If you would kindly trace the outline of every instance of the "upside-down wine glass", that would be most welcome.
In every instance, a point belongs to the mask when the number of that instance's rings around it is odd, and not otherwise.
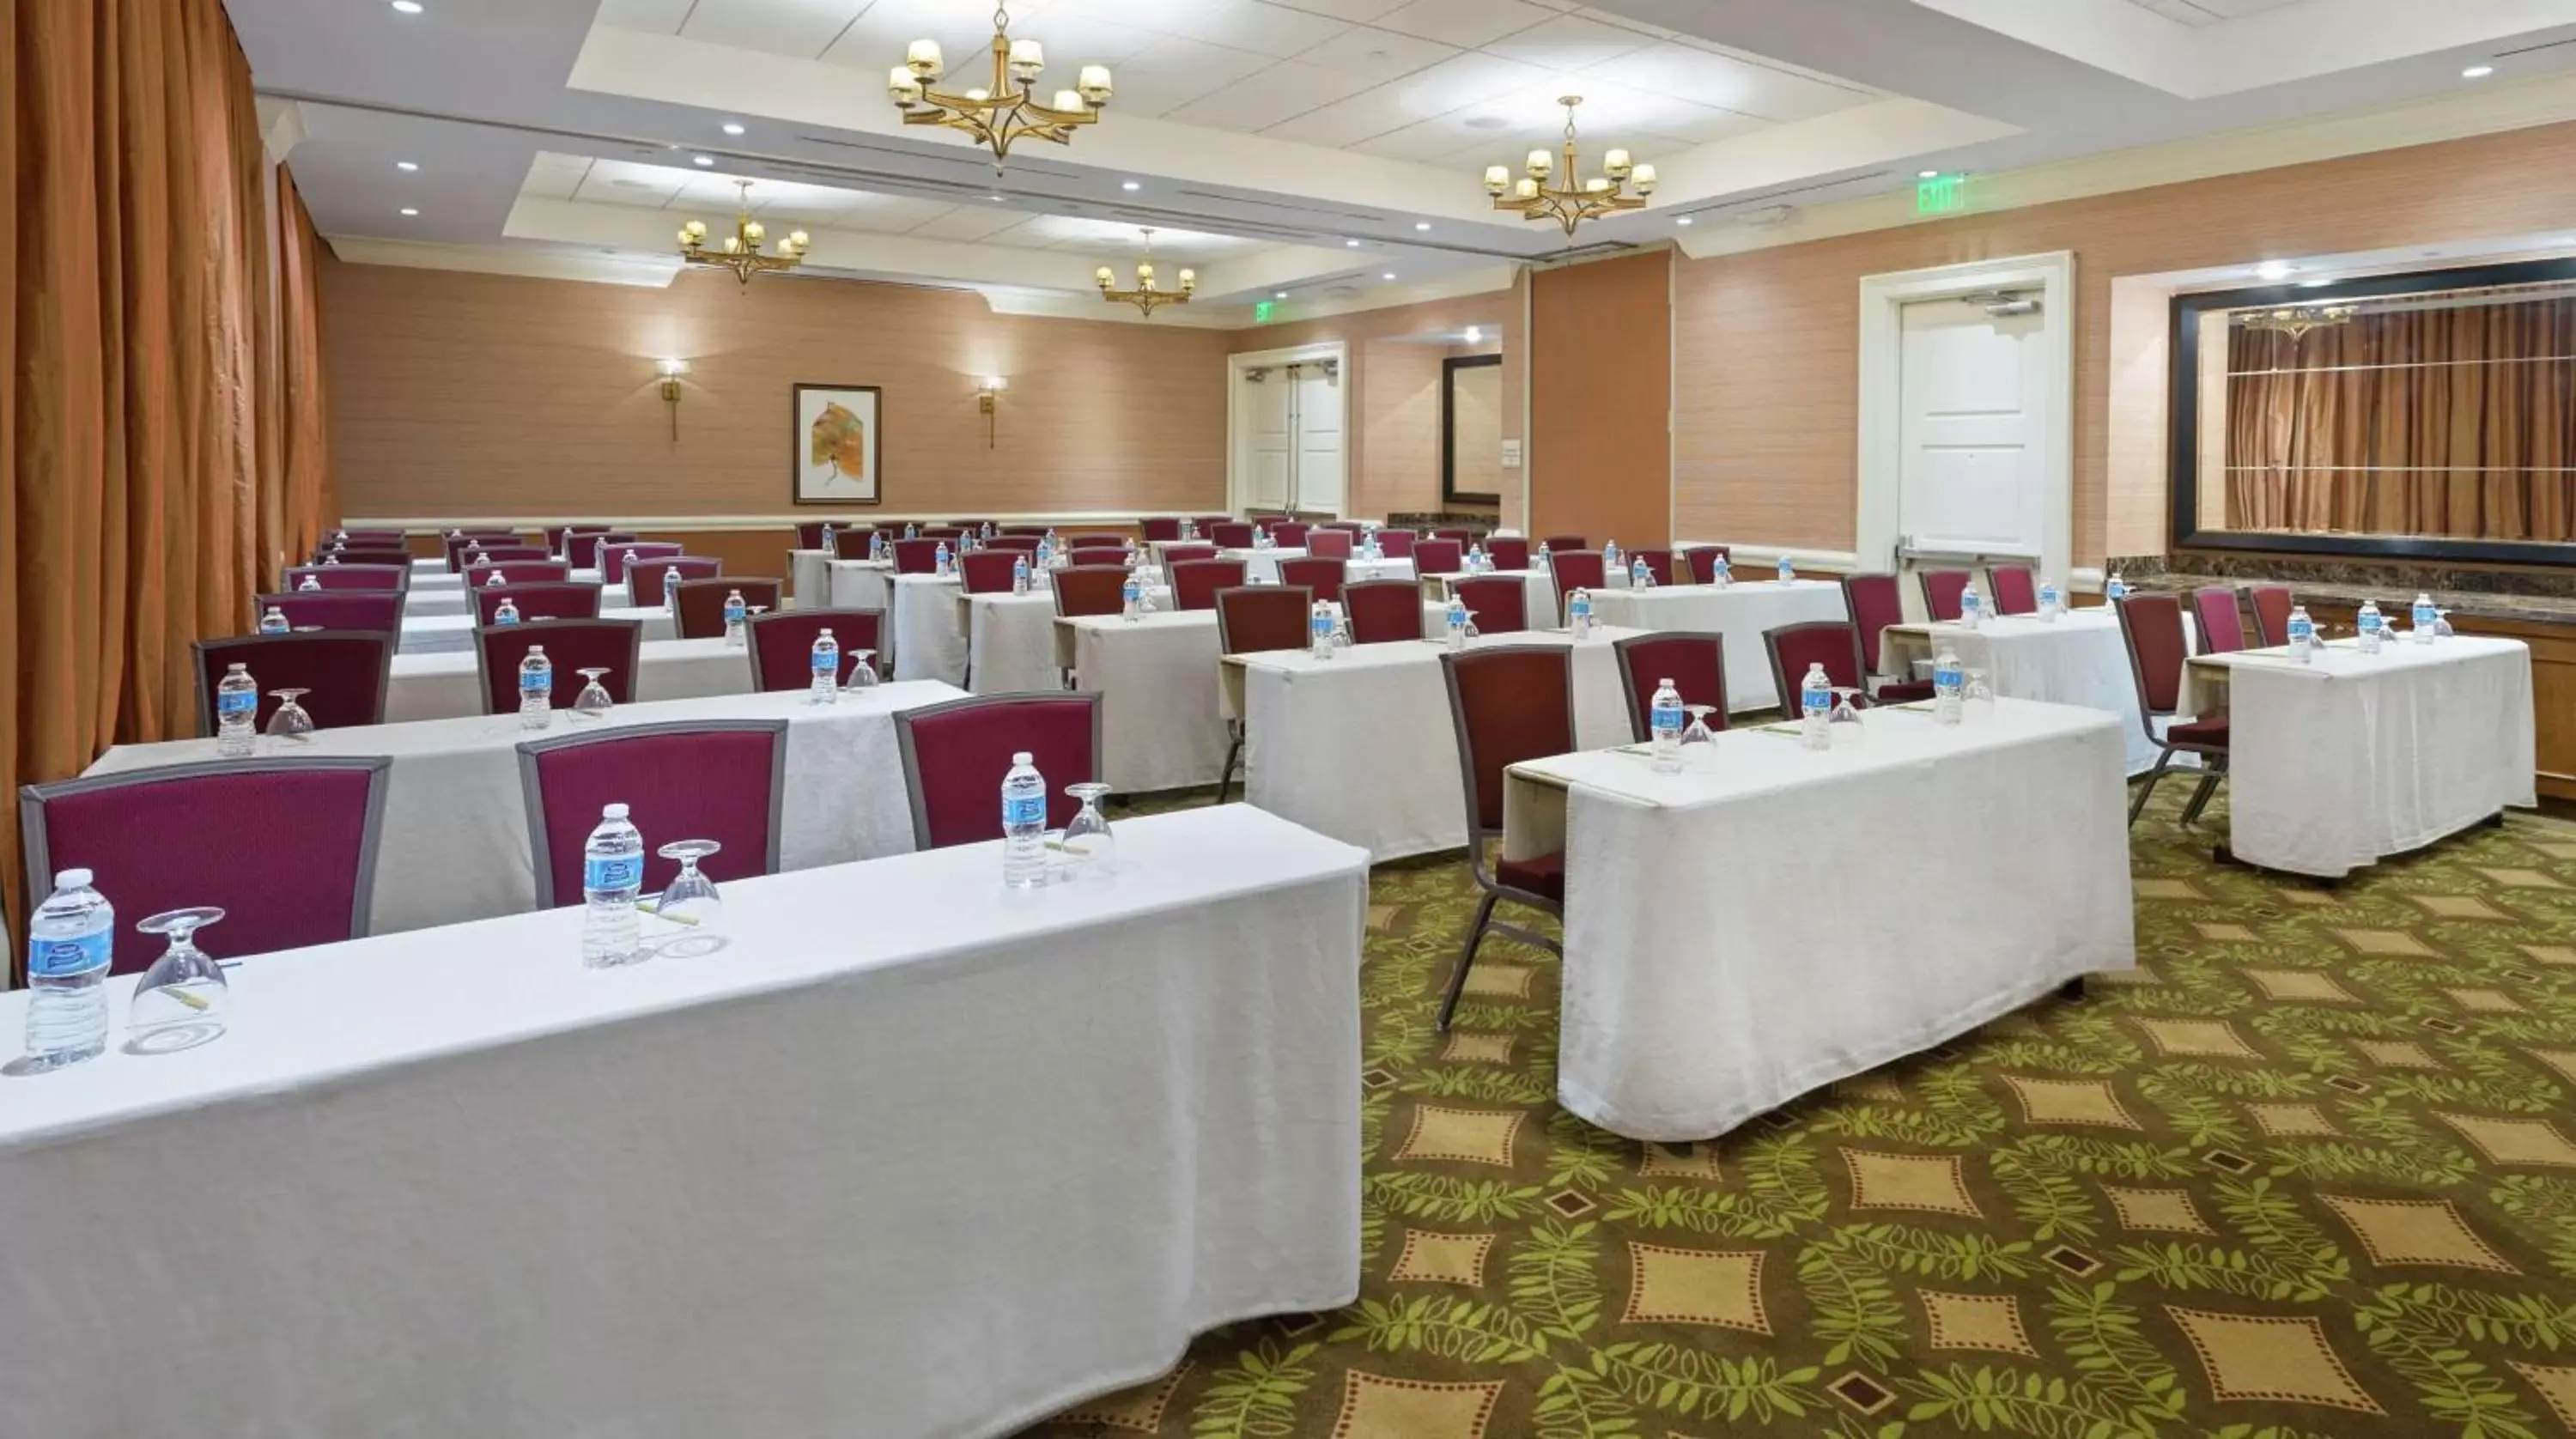
[[[297,703],[301,695],[311,692],[309,688],[282,688],[269,692],[271,697],[279,700],[280,704],[268,723],[264,732],[271,738],[299,744],[309,741],[316,726],[310,714]]]
[[[1705,746],[1710,748],[1689,752],[1684,757],[1686,764],[1699,756],[1713,756],[1714,734],[1706,722],[1708,716],[1714,712],[1715,707],[1707,704],[1689,704],[1684,707],[1690,718],[1679,739],[1679,745],[1688,751],[1692,746]]]
[[[1857,746],[1864,740],[1865,729],[1857,702],[1862,692],[1857,687],[1833,686],[1832,692],[1836,698],[1829,715],[1828,737],[1831,744],[1837,747]]]
[[[1965,683],[1963,691],[1963,706],[1969,713],[1991,719],[1996,708],[1996,697],[1987,680],[1987,671],[1982,668],[1967,668],[1965,672]]]
[[[158,913],[137,923],[138,932],[166,935],[169,947],[138,980],[130,1009],[128,1052],[139,1055],[170,1054],[200,1046],[222,1036],[226,1028],[228,984],[217,962],[192,943],[195,931],[225,918],[225,910],[215,907],[190,907]]]
[[[844,687],[856,689],[877,687],[881,681],[874,661],[876,652],[872,649],[858,649],[847,653],[856,661]]]
[[[596,720],[604,717],[613,709],[613,700],[600,682],[600,678],[611,671],[606,667],[593,667],[576,670],[587,681],[575,700],[573,718]]]
[[[709,952],[718,947],[723,931],[724,906],[714,881],[699,868],[699,862],[722,851],[722,843],[708,839],[690,839],[665,843],[656,851],[661,857],[677,861],[681,870],[664,889],[652,913],[665,921],[684,927],[686,933],[664,945],[663,952],[681,958]]]
[[[1115,852],[1115,839],[1100,803],[1112,787],[1101,782],[1083,782],[1066,785],[1066,793],[1080,801],[1081,809],[1066,826],[1060,841],[1063,860],[1074,878],[1099,878],[1110,873]]]

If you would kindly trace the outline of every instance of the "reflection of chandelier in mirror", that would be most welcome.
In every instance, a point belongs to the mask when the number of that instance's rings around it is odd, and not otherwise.
[[[2239,323],[2248,330],[2283,333],[2295,342],[2313,330],[2346,324],[2355,316],[2355,307],[2348,305],[2305,305],[2250,311],[2241,316]]]
[[[1145,257],[1136,265],[1136,287],[1128,290],[1116,289],[1116,271],[1105,265],[1098,268],[1095,277],[1104,299],[1114,303],[1136,304],[1149,317],[1159,306],[1188,304],[1197,284],[1194,270],[1185,267],[1178,272],[1178,291],[1159,290],[1152,258],[1152,238],[1155,232],[1152,227],[1143,227]]]
[[[682,257],[688,264],[713,266],[731,270],[745,287],[756,273],[791,270],[801,263],[809,241],[806,232],[797,229],[778,244],[776,254],[763,253],[765,226],[748,215],[748,197],[751,181],[736,181],[741,195],[734,234],[724,237],[719,247],[710,250],[707,245],[709,230],[704,221],[691,220],[678,232]]]
[[[1007,10],[998,6],[993,16],[992,71],[989,84],[952,95],[926,88],[941,78],[945,65],[938,43],[926,38],[911,43],[905,63],[891,70],[887,90],[908,125],[934,125],[962,130],[992,150],[997,174],[1014,140],[1031,136],[1061,144],[1069,143],[1072,128],[1096,123],[1113,92],[1110,71],[1104,65],[1081,66],[1076,89],[1058,90],[1047,105],[1039,103],[1031,87],[1044,68],[1043,46],[1037,41],[1009,37]]]
[[[1489,166],[1483,180],[1497,210],[1520,213],[1525,220],[1554,219],[1570,238],[1580,223],[1614,213],[1643,209],[1658,183],[1653,164],[1633,164],[1627,149],[1611,149],[1603,155],[1603,174],[1586,180],[1580,176],[1574,113],[1582,97],[1565,95],[1558,102],[1566,108],[1561,184],[1551,188],[1548,182],[1555,168],[1555,157],[1545,149],[1532,150],[1526,160],[1526,177],[1514,183],[1506,166]],[[1626,195],[1622,189],[1633,181],[1636,194]]]

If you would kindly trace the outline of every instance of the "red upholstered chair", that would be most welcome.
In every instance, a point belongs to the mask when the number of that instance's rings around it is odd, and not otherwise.
[[[2229,653],[2244,649],[2244,623],[2237,590],[2224,586],[2196,588],[2192,593],[2193,612],[2199,631],[2201,653]]]
[[[280,704],[270,693],[289,687],[308,691],[298,701],[321,729],[381,724],[392,657],[399,645],[398,635],[384,631],[321,630],[310,632],[194,642],[199,736],[212,737],[216,731],[214,692],[230,664],[241,663],[258,685],[260,696],[255,721],[263,728]]]
[[[1123,588],[1127,573],[1123,565],[1111,563],[1089,565],[1078,563],[1055,574],[1052,581],[1059,618],[1116,615],[1123,611]]]
[[[1269,532],[1275,544],[1281,548],[1304,548],[1310,538],[1312,527],[1304,523],[1292,521],[1283,521],[1269,525]]]
[[[2285,646],[2288,642],[2288,623],[2295,604],[2291,587],[2283,584],[2254,584],[2246,587],[2248,607],[2253,611],[2259,645],[2268,648]]]
[[[1896,575],[1885,573],[1855,573],[1842,576],[1847,614],[1853,622],[1864,676],[1880,675],[1881,646],[1886,628],[1903,623],[1901,593]],[[1933,698],[1932,683],[1899,677],[1882,681],[1873,694],[1879,703],[1904,703]]]
[[[1013,550],[982,550],[961,557],[959,571],[964,592],[971,595],[1010,593],[1013,587],[1016,566],[1030,558],[1024,552]]]
[[[1308,558],[1340,560],[1348,559],[1355,553],[1356,545],[1354,537],[1350,531],[1317,527],[1309,531],[1305,543]]]
[[[628,568],[630,603],[639,606],[657,605],[662,602],[665,570],[676,572],[682,582],[721,577],[723,564],[719,558],[682,555],[656,558],[630,557]]]
[[[1206,528],[1203,532],[1219,548],[1251,548],[1255,542],[1254,526],[1246,522],[1224,521]]]
[[[1343,559],[1310,556],[1280,561],[1279,568],[1282,586],[1301,587],[1310,590],[1315,598],[1334,603],[1342,602],[1346,564]]]
[[[1731,566],[1731,548],[1723,545],[1695,546],[1682,552],[1682,562],[1694,584],[1711,584],[1715,582],[1717,562],[1720,557],[1726,558]]]
[[[498,607],[505,598],[514,602],[523,621],[562,619],[599,619],[603,590],[598,583],[565,581],[480,588],[471,592],[478,626],[494,625]]]
[[[1650,713],[1654,694],[1663,679],[1670,679],[1686,705],[1706,704],[1712,711],[1706,722],[1712,732],[1726,729],[1728,716],[1724,659],[1724,637],[1721,633],[1673,631],[1633,636],[1614,642],[1613,649],[1618,662],[1634,738],[1641,743],[1650,740]]]
[[[1988,572],[1994,613],[2005,616],[2034,614],[2039,610],[2033,571],[2028,566],[1991,566]]]
[[[1412,530],[1391,528],[1382,528],[1375,534],[1381,554],[1388,558],[1413,558],[1418,537]]]
[[[1528,539],[1516,536],[1490,537],[1483,544],[1495,570],[1516,571],[1529,569],[1532,545]]]
[[[160,767],[22,787],[19,805],[28,893],[43,897],[60,870],[85,867],[116,910],[120,931],[111,974],[140,973],[159,957],[160,946],[131,932],[136,921],[172,909],[213,904],[225,910],[225,919],[200,931],[196,943],[214,958],[225,959],[347,941],[367,932],[389,757],[242,759]]]
[[[1245,585],[1246,562],[1241,560],[1209,559],[1171,565],[1168,570],[1174,609],[1184,611],[1214,609],[1219,590]]]
[[[466,532],[442,537],[443,552],[450,572],[460,572],[472,553],[479,551],[487,553],[494,549],[516,548],[522,542],[514,532],[504,531]]]
[[[600,566],[603,582],[610,584],[625,583],[628,578],[627,569],[634,561],[655,558],[673,558],[682,554],[685,548],[678,543],[631,541],[600,545]]]
[[[463,572],[467,586],[479,588],[489,584],[492,573],[501,573],[504,584],[562,582],[569,582],[571,566],[563,561],[509,561],[469,567]]]
[[[1544,537],[1544,542],[1552,555],[1570,551],[1581,551],[1591,549],[1587,537],[1579,534],[1562,534]]]
[[[1463,546],[1458,540],[1436,538],[1417,540],[1413,548],[1416,575],[1453,574],[1459,572],[1463,565]]]
[[[891,547],[895,573],[899,575],[923,575],[937,573],[936,554],[943,542],[939,539],[925,536],[920,538],[894,541]],[[956,550],[952,544],[951,550],[952,560]]]
[[[1308,650],[1312,641],[1310,622],[1316,594],[1308,588],[1283,584],[1278,586],[1243,586],[1220,590],[1215,599],[1222,655]],[[1228,721],[1229,747],[1213,803],[1224,804],[1244,744],[1243,720],[1239,716]]]
[[[408,565],[354,564],[343,562],[336,564],[322,564],[292,567],[284,571],[282,588],[288,592],[297,592],[306,576],[312,576],[323,590],[407,590],[411,572]]]
[[[1527,585],[1517,576],[1490,575],[1459,578],[1451,583],[1452,592],[1464,602],[1479,635],[1485,636],[1528,631],[1529,627],[1526,611]]]
[[[944,540],[949,542],[953,553],[959,548],[958,542],[966,532],[964,527],[955,525],[921,526],[919,538],[930,540]]]
[[[1140,520],[1139,524],[1143,540],[1148,543],[1178,541],[1181,537],[1181,520],[1177,517],[1149,517]]]
[[[1081,807],[1066,792],[1067,785],[1097,781],[1101,775],[1100,696],[1091,692],[989,695],[899,712],[894,718],[918,850],[994,841],[1002,836],[998,792],[1017,752],[1027,751],[1047,784],[1048,827],[1061,828]]]
[[[1213,544],[1185,542],[1166,545],[1163,550],[1163,562],[1168,566],[1191,562],[1217,559],[1220,553],[1219,548]]]
[[[1455,542],[1463,548],[1468,544],[1476,540],[1480,532],[1472,528],[1464,527],[1443,527],[1430,530],[1430,538]]]
[[[1133,543],[1130,537],[1118,533],[1100,532],[1085,532],[1068,535],[1064,544],[1068,550],[1078,548],[1115,548],[1125,552]]]
[[[795,526],[796,538],[795,548],[807,550],[818,550],[822,548],[822,531],[831,522],[819,520],[806,522],[797,522]]]
[[[602,567],[598,552],[604,544],[634,542],[637,538],[634,534],[617,531],[588,533],[576,530],[568,535],[566,541],[566,558],[575,569],[593,569]]]
[[[570,563],[573,558],[574,539],[583,536],[597,537],[616,534],[613,526],[593,524],[576,524],[564,526],[552,533],[551,546],[557,555]]]
[[[1003,534],[982,543],[989,549],[1033,555],[1042,543],[1042,535],[1015,535]]]
[[[479,550],[487,559],[496,563],[518,561],[545,562],[554,558],[553,553],[541,544],[514,543],[499,545],[484,544]],[[475,547],[469,546],[464,549],[468,558],[477,551]]]
[[[870,558],[876,535],[881,532],[875,527],[859,527],[845,528],[835,527],[833,539],[833,558],[840,560],[864,560]],[[893,536],[889,533],[888,540],[892,543]]]
[[[526,740],[517,746],[538,909],[582,903],[585,841],[609,803],[623,803],[644,841],[643,890],[654,894],[668,887],[680,865],[656,853],[666,843],[687,839],[716,840],[723,849],[697,863],[700,871],[719,884],[778,872],[788,720],[778,719],[668,722]]]
[[[1361,645],[1423,639],[1423,600],[1419,586],[1415,581],[1393,579],[1345,583],[1341,594],[1352,642]]]
[[[1927,570],[1918,572],[1918,578],[1930,618],[1935,622],[1953,622],[1960,619],[1962,612],[1962,595],[1972,577],[1967,570]]]
[[[1128,561],[1128,552],[1122,547],[1094,545],[1068,548],[1068,564],[1078,567],[1113,567],[1126,569]]]
[[[1449,1027],[1478,948],[1488,931],[1498,931],[1562,954],[1559,944],[1544,933],[1492,918],[1498,902],[1508,900],[1562,919],[1565,888],[1563,852],[1487,864],[1487,844],[1501,837],[1504,820],[1505,769],[1512,764],[1574,750],[1571,653],[1562,646],[1502,646],[1440,655],[1456,736],[1466,814],[1471,872],[1484,893],[1447,988],[1436,1023],[1444,1031]]]
[[[377,566],[398,568],[407,576],[412,572],[414,556],[406,549],[397,547],[351,547],[318,548],[311,557],[311,564],[326,567],[362,567]]]
[[[1641,560],[1645,562],[1657,586],[1668,586],[1677,583],[1674,552],[1668,549],[1639,549],[1631,553],[1631,561]]]
[[[676,635],[682,639],[723,638],[724,630],[723,608],[730,594],[739,591],[745,603],[747,621],[750,609],[761,606],[773,612],[782,608],[783,581],[774,577],[717,577],[683,580],[677,594]]]
[[[1192,517],[1193,528],[1198,535],[1205,537],[1210,535],[1214,527],[1231,522],[1232,516],[1220,514],[1218,515],[1200,515]]]
[[[339,630],[400,632],[405,598],[403,592],[374,590],[322,591],[255,595],[254,622],[273,607],[281,611],[290,626]]]
[[[1567,603],[1575,589],[1586,589],[1598,592],[1607,588],[1606,571],[1602,554],[1597,551],[1576,549],[1551,552],[1550,565],[1557,593],[1558,624],[1564,623]]]
[[[483,627],[476,630],[478,685],[489,715],[515,714],[519,708],[518,672],[529,650],[542,646],[552,667],[551,708],[570,709],[586,683],[579,670],[596,667],[608,670],[599,680],[615,705],[632,703],[643,623],[637,620],[562,619],[525,621],[516,625]]]
[[[1854,703],[1865,708],[1868,704],[1855,625],[1842,621],[1811,621],[1775,627],[1764,632],[1777,705],[1791,712],[1802,680],[1811,664],[1822,664],[1831,686],[1865,691]]]
[[[2142,724],[2159,751],[2156,763],[2144,778],[2128,816],[2133,826],[2174,757],[2181,752],[2200,755],[2205,771],[2180,820],[2186,827],[2196,819],[2226,771],[2229,752],[2228,716],[2168,725],[2160,735],[2155,720],[2175,717],[2189,651],[2179,598],[2171,594],[2132,594],[2117,602],[2116,607],[2137,690]]]
[[[323,537],[325,542],[346,545],[380,545],[399,546],[406,542],[406,532],[398,528],[366,527],[336,527]]]
[[[891,667],[884,643],[885,615],[881,609],[851,608],[847,609],[800,609],[754,616],[746,624],[756,686],[761,692],[804,691],[811,683],[810,660],[813,644],[823,629],[831,629],[842,656],[842,683],[846,685],[856,672],[859,655],[871,651],[881,678]]]

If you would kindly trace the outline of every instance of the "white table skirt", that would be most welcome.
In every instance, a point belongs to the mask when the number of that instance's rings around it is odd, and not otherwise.
[[[891,609],[891,583],[894,577],[891,560],[834,560],[827,563],[829,609]]]
[[[1104,782],[1123,795],[1216,784],[1228,746],[1218,669],[1220,647],[1215,612],[1162,610],[1132,621],[1116,616],[1075,619],[1074,665],[1078,689],[1103,693]]]
[[[471,613],[471,600],[462,584],[450,587],[424,587],[416,582],[405,594],[401,615],[406,619],[465,615]]]
[[[957,597],[956,604],[965,608],[972,660],[969,690],[979,694],[1012,693],[1059,690],[1062,682],[1056,667],[1054,629],[1056,600],[1051,590],[1040,588],[1027,595],[991,594]]]
[[[397,654],[416,655],[462,652],[470,655],[475,647],[474,635],[477,627],[474,616],[462,613],[429,617],[404,617]],[[642,639],[647,642],[677,638],[672,616],[658,605],[643,607],[608,607],[603,599],[602,619],[644,621]]]
[[[598,972],[577,967],[578,909],[251,959],[230,974],[235,1032],[193,1052],[145,1060],[116,1053],[12,1088],[0,1118],[0,1209],[15,1217],[76,1216],[80,1240],[0,1247],[0,1318],[13,1346],[0,1391],[11,1434],[699,1439],[714,1435],[982,1439],[1164,1371],[1196,1332],[1263,1314],[1334,1309],[1356,1296],[1360,1247],[1359,948],[1367,894],[1363,856],[1240,805],[1119,822],[1121,877],[1006,894],[993,844],[725,885],[729,947]],[[0,1033],[23,1028],[23,992],[0,996]],[[109,986],[120,1043],[130,983]]]
[[[830,583],[828,563],[834,556],[826,550],[797,548],[789,550],[789,599],[795,608],[828,608]]]
[[[634,698],[638,702],[752,693],[756,686],[748,648],[729,648],[721,638],[647,641],[640,646]],[[444,652],[427,654],[399,654],[393,659],[384,717],[386,723],[478,716],[485,710],[472,652]]]
[[[1437,643],[1400,642],[1346,647],[1324,662],[1296,650],[1245,656],[1246,798],[1259,807],[1366,850],[1378,861],[1459,848],[1467,839],[1457,747]],[[1607,630],[1573,648],[1576,743],[1588,747],[1628,743],[1632,735],[1611,643],[1630,632]],[[1479,638],[1469,648],[1573,644],[1566,635],[1534,632]]]
[[[1975,631],[1951,623],[1927,626],[1935,650],[1947,645],[1967,668],[1986,669],[1991,689],[1997,696],[2083,706],[2121,716],[2127,774],[2138,775],[2153,767],[2159,749],[2141,725],[2136,685],[2116,613],[2104,607],[2070,611],[2051,622],[2027,615],[1986,619]],[[2186,640],[2196,648],[2196,627],[2185,615]],[[2197,768],[2197,758],[2183,755],[2176,764]]]
[[[1731,711],[1779,708],[1784,704],[1773,682],[1764,633],[1785,624],[1848,618],[1840,585],[1831,582],[1800,579],[1784,586],[1775,580],[1740,582],[1724,587],[1696,585],[1650,587],[1644,590],[1616,588],[1594,596],[1594,613],[1599,622],[1648,631],[1712,631],[1724,634],[1728,706]]]
[[[321,730],[292,753],[335,756],[392,755],[371,916],[373,932],[383,934],[523,912],[534,905],[534,887],[516,747],[522,740],[573,733],[569,712],[560,712],[549,730],[526,732],[512,715]],[[892,718],[894,712],[963,697],[954,687],[910,682],[845,693],[834,706],[813,706],[803,692],[779,692],[630,704],[583,728],[708,719],[786,719],[790,721],[781,836],[781,868],[795,870],[907,852],[914,843]],[[215,741],[202,739],[112,747],[86,773],[97,774],[216,759]],[[262,758],[280,753],[279,742],[261,741]]]
[[[891,621],[896,679],[928,679],[961,686],[966,683],[969,657],[968,634],[956,602],[963,589],[958,578],[930,575],[902,575],[893,578]]]
[[[2227,665],[2230,715],[2229,845],[2235,856],[2259,867],[2333,878],[2464,829],[2506,808],[2536,805],[2534,699],[2528,646],[2518,640],[2456,636],[2423,647],[2401,639],[2371,657],[2338,640],[2302,666],[2277,649],[2214,657]],[[2198,703],[2197,685],[2187,685],[2186,702]]]
[[[1955,728],[1908,709],[1870,711],[1860,746],[1811,753],[1791,735],[1755,726],[1718,734],[1708,769],[1657,777],[1643,756],[1607,751],[1540,761],[1533,766],[1572,784],[1570,793],[1514,777],[1506,789],[1506,853],[1517,857],[1563,849],[1567,868],[1558,1094],[1568,1110],[1629,1138],[1674,1142],[1716,1136],[1811,1089],[1931,1046],[2043,996],[2073,977],[2134,966],[2131,884],[2117,719],[2100,711],[2006,700]]]

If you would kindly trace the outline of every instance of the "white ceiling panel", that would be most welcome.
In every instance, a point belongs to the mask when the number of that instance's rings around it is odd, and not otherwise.
[[[1170,15],[1165,27],[1171,34],[1278,58],[1293,57],[1329,40],[1349,27],[1349,22],[1258,0],[1212,0],[1203,4],[1185,6]]]
[[[1588,68],[1581,73],[1644,91],[1747,114],[1778,124],[1813,118],[1865,103],[1870,97],[1865,93],[1678,43],[1666,42]]]
[[[1424,70],[1462,53],[1458,47],[1365,26],[1354,26],[1298,57],[1299,64],[1330,70],[1371,84],[1391,81]]]
[[[1295,61],[1286,60],[1169,113],[1166,119],[1239,132],[1261,132],[1283,121],[1344,98],[1370,85],[1366,80]]]
[[[1359,22],[1372,21],[1400,7],[1407,0],[1296,0],[1293,7],[1337,19]]]
[[[948,79],[957,90],[987,82],[990,72],[989,46],[992,36],[989,11],[953,0],[875,0],[843,30],[819,58],[883,76],[892,66],[902,62],[912,41],[929,38],[941,44]],[[1061,52],[1048,45],[1050,68],[1087,63],[1077,56]],[[1024,28],[1015,17],[1013,30],[1044,41],[1047,37],[1035,24]]]
[[[696,0],[602,0],[594,22],[626,29],[666,35],[677,34]]]
[[[572,199],[593,162],[588,158],[541,151],[534,157],[520,193],[538,198]]]
[[[1026,212],[999,205],[986,204],[955,206],[906,232],[919,238],[967,242],[976,241],[1000,242],[998,237],[1034,218]]]
[[[866,0],[697,0],[679,33],[688,39],[809,59],[820,55],[866,7]]]
[[[1373,22],[1377,27],[1466,48],[1481,47],[1556,17],[1556,13],[1520,0],[1412,0]]]
[[[1486,53],[1552,70],[1581,70],[1654,45],[1656,38],[1638,30],[1572,14],[1563,14],[1479,47]]]
[[[1165,37],[1143,52],[1123,62],[1115,72],[1116,94],[1112,107],[1114,113],[1156,117],[1226,86],[1242,80],[1273,63],[1268,57],[1187,38]]]

